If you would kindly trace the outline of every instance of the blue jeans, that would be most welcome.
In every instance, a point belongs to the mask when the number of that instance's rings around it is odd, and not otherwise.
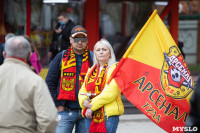
[[[69,110],[63,110],[65,111],[58,112],[58,117],[60,117],[60,119],[56,129],[56,133],[72,133],[72,131],[74,127],[75,124],[75,133],[85,133],[86,131],[85,126],[85,122],[83,116],[82,118],[81,110],[73,110],[67,111]]]
[[[119,116],[110,116],[107,120],[107,116],[105,116],[105,121],[106,129],[107,133],[116,133],[117,128],[119,121]],[[89,133],[90,123],[91,125],[91,119],[85,118],[86,129],[87,133]]]

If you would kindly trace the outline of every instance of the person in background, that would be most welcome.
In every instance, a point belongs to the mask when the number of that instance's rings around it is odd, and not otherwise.
[[[29,59],[31,52],[31,47],[29,42],[22,36],[16,36],[7,40],[5,44],[5,50],[3,53],[5,59],[4,63],[0,67],[0,102],[1,100],[0,107],[0,133],[12,133],[16,132],[31,133],[54,133],[57,123],[56,118],[57,120],[57,111],[51,97],[46,84],[42,78],[33,72],[27,62]]]
[[[31,44],[32,52],[31,57],[30,55],[30,60],[28,62],[31,67],[32,70],[38,74],[39,74],[42,68],[42,66],[40,62],[40,57],[38,51],[36,47],[31,41],[30,37],[26,35],[24,35],[24,38],[28,40],[27,41]]]
[[[185,53],[183,51],[184,43],[180,41],[178,41],[178,47],[181,52],[181,53],[183,56],[185,60]]]
[[[92,132],[101,132],[114,133],[116,132],[119,121],[119,116],[123,114],[124,112],[124,108],[123,104],[121,100],[121,91],[116,83],[114,79],[112,79],[109,85],[106,85],[109,79],[117,64],[114,62],[116,62],[115,57],[112,46],[111,45],[106,39],[102,39],[96,43],[94,47],[94,66],[87,72],[85,80],[83,85],[79,92],[79,103],[81,107],[83,110],[83,116],[85,117],[87,133]]]
[[[3,64],[4,59],[3,54],[3,52],[5,48],[5,44],[1,44],[3,45],[0,45],[0,65]],[[16,36],[12,33],[8,33],[5,37],[5,41],[14,36]]]
[[[196,130],[194,131],[185,131],[185,133],[191,133],[200,132],[200,75],[199,75],[196,85],[195,89],[192,96],[190,100],[190,112],[186,122],[186,127],[190,127],[190,129],[197,129],[197,132]]]
[[[56,130],[56,133],[71,133],[73,129],[74,125],[75,127],[75,132],[78,133],[85,133],[85,122],[83,118],[81,113],[81,109],[78,100],[78,93],[81,86],[83,84],[84,78],[88,70],[93,64],[93,54],[87,47],[87,32],[82,26],[78,25],[72,29],[70,39],[71,46],[66,50],[64,50],[56,55],[56,57],[55,57],[50,65],[48,73],[47,72],[46,82],[49,88],[52,97],[58,110],[58,114],[60,118],[60,120]]]
[[[53,33],[52,44],[50,45],[50,49],[48,55],[52,61],[54,57],[55,57],[57,53],[61,52],[61,51],[66,49],[70,46],[70,42],[69,38],[71,33],[72,28],[75,26],[74,22],[73,22],[69,19],[68,18],[67,14],[64,12],[63,12],[59,14],[58,13],[57,18],[59,23],[57,24],[55,29]]]

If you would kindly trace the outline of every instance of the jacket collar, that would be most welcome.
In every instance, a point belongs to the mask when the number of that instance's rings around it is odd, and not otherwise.
[[[30,67],[26,61],[24,59],[15,57],[6,57],[4,61],[5,63],[10,62],[11,62],[15,63],[20,64],[29,68],[30,68]]]

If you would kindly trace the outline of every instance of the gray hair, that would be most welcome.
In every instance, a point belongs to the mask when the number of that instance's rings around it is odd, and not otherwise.
[[[12,57],[16,57],[24,59],[27,59],[31,51],[31,46],[29,42],[22,36],[17,36],[13,37],[7,40],[5,44],[5,48],[6,56],[9,57],[9,56]]]
[[[5,37],[5,41],[6,41],[10,38],[16,36],[12,33],[8,33]]]
[[[111,45],[106,39],[103,38],[95,44],[94,48],[94,52],[95,52],[96,48],[96,45],[100,43],[100,44],[104,44],[107,48],[108,46],[108,48],[110,51],[111,56],[108,61],[108,66],[110,66],[114,64],[115,62],[116,64],[116,60],[115,56],[114,51]],[[98,64],[98,62],[94,53],[94,57],[93,59],[94,65]]]

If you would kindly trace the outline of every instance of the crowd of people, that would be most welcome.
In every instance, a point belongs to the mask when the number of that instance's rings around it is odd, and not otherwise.
[[[41,69],[39,54],[28,36],[16,36],[13,34],[8,34],[5,39],[6,39],[5,44],[1,49],[2,56],[1,61],[3,63],[0,67],[0,96],[1,105],[0,103],[0,132],[3,133],[24,132],[59,133],[71,133],[74,127],[76,133],[102,132],[113,133],[117,131],[119,120],[119,116],[124,113],[124,107],[121,98],[121,91],[116,83],[114,79],[112,79],[109,85],[106,85],[117,65],[115,55],[111,44],[105,39],[99,40],[94,46],[94,51],[89,50],[87,46],[88,41],[88,37],[86,29],[80,25],[75,26],[73,22],[67,18],[65,12],[58,15],[59,22],[54,32],[54,37],[49,55],[52,59],[45,81],[38,75]],[[197,88],[191,100],[192,109],[190,113],[190,116],[187,122],[188,126],[200,126],[200,113],[200,105],[196,102],[199,98],[199,91]],[[199,88],[199,83],[196,87]]]
[[[52,60],[46,77],[46,84],[38,74],[41,70],[40,57],[36,48],[27,35],[19,36],[12,34],[8,34],[6,37],[5,45],[2,49],[2,64],[0,68],[1,77],[0,82],[1,93],[6,94],[0,98],[5,103],[0,106],[5,110],[0,110],[0,132],[12,132],[16,131],[23,132],[51,132],[62,133],[71,132],[75,126],[75,133],[96,132],[116,132],[117,126],[119,122],[119,116],[123,114],[124,108],[121,99],[121,92],[114,80],[107,87],[106,84],[112,72],[116,66],[116,61],[113,49],[111,45],[107,40],[103,39],[97,42],[94,48],[94,54],[87,46],[88,38],[86,29],[80,25],[75,26],[73,22],[67,18],[66,13],[62,13],[57,16],[59,22],[54,31],[52,43],[49,54]],[[103,125],[96,121],[95,122],[95,117],[99,117],[99,112]],[[89,97],[88,94],[96,94]],[[34,62],[35,57],[38,62]],[[112,98],[107,96],[111,94]],[[85,80],[86,76],[89,80]],[[16,121],[20,119],[20,123]]]

